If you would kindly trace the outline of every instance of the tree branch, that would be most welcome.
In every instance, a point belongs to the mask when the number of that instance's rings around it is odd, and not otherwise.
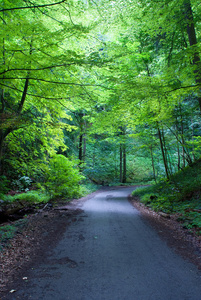
[[[0,75],[4,74],[8,72],[15,71],[39,71],[49,69],[60,67],[65,67],[70,66],[75,64],[77,63],[68,63],[70,64],[65,64],[55,65],[44,67],[34,69],[32,68],[28,68],[24,69],[24,68],[9,69],[4,71],[0,73]]]
[[[191,88],[197,88],[195,87],[199,88],[200,86],[200,84],[197,84],[193,85],[180,87],[167,91],[166,92],[166,93],[170,93],[176,91],[177,90]]]
[[[85,84],[79,83],[67,82],[63,82],[47,80],[39,78],[37,78],[29,77],[29,80],[33,80],[40,81],[52,84],[63,85],[77,86],[86,87],[101,87],[105,89],[112,90],[116,90],[113,88],[107,87],[100,84]],[[6,77],[8,78],[4,78],[4,80],[25,80],[28,78],[24,77],[14,77],[16,78],[8,77],[10,78]],[[0,84],[1,86],[1,82]]]
[[[29,93],[26,94],[26,95],[37,98],[41,99],[50,100],[54,100],[60,102],[58,101],[67,100],[72,100],[72,98],[76,97],[80,97],[84,95],[85,94],[79,94],[75,96],[65,97],[48,97],[40,95],[33,94]],[[16,91],[23,93],[23,91],[15,87],[13,87],[0,83],[0,85]],[[90,98],[90,96],[86,91],[87,96],[89,96]],[[62,105],[61,102],[60,104]]]
[[[60,4],[66,2],[66,0],[62,0],[62,1],[54,3],[41,5],[35,5],[24,7],[19,7],[9,8],[1,9],[0,12],[10,11],[15,10],[26,9],[35,8],[46,7]]]

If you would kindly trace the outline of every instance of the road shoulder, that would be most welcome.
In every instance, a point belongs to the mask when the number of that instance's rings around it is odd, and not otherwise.
[[[142,218],[152,226],[156,231],[161,238],[166,242],[169,247],[173,248],[175,252],[182,256],[183,258],[196,265],[199,270],[201,270],[201,238],[190,232],[182,227],[180,223],[177,221],[175,216],[168,216],[155,212],[147,207],[140,203],[139,198],[130,196],[129,199],[130,203],[137,209],[140,211]]]

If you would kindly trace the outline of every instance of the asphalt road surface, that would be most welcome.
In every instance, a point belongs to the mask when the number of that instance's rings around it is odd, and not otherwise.
[[[85,202],[82,207],[83,211],[77,220],[68,227],[63,237],[54,249],[49,252],[46,259],[39,265],[34,265],[24,276],[28,276],[28,280],[22,280],[21,288],[12,294],[8,295],[9,300],[26,300],[30,299],[37,300],[153,300],[201,300],[201,274],[196,267],[173,252],[149,225],[142,218],[137,210],[128,202],[127,197],[131,192],[132,188],[120,188],[112,190],[106,190],[97,194],[91,199]]]

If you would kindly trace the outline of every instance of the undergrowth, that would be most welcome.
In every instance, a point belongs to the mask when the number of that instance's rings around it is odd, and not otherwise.
[[[12,195],[8,195],[0,194],[0,209],[7,208],[7,209],[20,206],[20,208],[24,207],[34,207],[34,209],[40,208],[42,206],[39,204],[45,204],[51,200],[54,206],[59,204],[59,198],[52,198],[49,193],[48,194],[44,189],[38,190],[32,190],[27,192],[19,193]],[[18,233],[23,229],[24,225],[27,221],[26,216],[24,218],[17,221],[15,221],[10,224],[2,224],[0,227],[0,251],[2,251],[5,247],[9,246],[10,240]],[[84,184],[80,185],[79,193],[80,197],[85,196],[95,191],[101,187],[86,181]],[[71,201],[73,198],[63,198],[61,203]]]
[[[11,239],[18,233],[22,232],[27,222],[27,219],[25,218],[20,220],[19,220],[12,223],[13,224],[4,225],[0,226],[0,251],[2,251],[5,247],[9,246],[10,242]]]
[[[30,204],[45,203],[46,203],[51,199],[49,195],[47,193],[40,190],[35,190],[31,191],[27,191],[29,192],[18,194],[13,195],[15,196],[9,195],[2,195],[1,198],[3,199],[4,203],[12,203],[17,201],[21,201],[26,202]]]
[[[198,234],[201,234],[201,161],[199,160],[191,166],[185,168],[172,176],[169,181],[165,179],[155,184],[152,184],[151,186],[139,188],[132,192],[133,196],[139,196],[141,202],[152,209],[156,211],[160,211],[171,214],[178,214],[178,221],[182,222],[184,227],[189,229],[196,228]]]
[[[83,197],[89,194],[98,190],[98,188],[99,190],[101,186],[99,185],[93,184],[95,183],[87,182],[87,181],[83,183],[81,187],[81,196]]]

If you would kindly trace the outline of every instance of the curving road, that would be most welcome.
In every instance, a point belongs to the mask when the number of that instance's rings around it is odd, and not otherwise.
[[[28,282],[23,281],[20,289],[6,299],[13,300],[19,299],[47,300],[164,300],[201,300],[201,274],[194,265],[190,264],[174,253],[149,225],[142,219],[138,211],[127,201],[127,197],[131,192],[133,188],[118,188],[113,190],[106,190],[99,193],[93,198],[85,202],[82,207],[83,211],[79,218],[68,227],[63,238],[58,244],[48,255],[46,260],[41,264],[28,271]]]

